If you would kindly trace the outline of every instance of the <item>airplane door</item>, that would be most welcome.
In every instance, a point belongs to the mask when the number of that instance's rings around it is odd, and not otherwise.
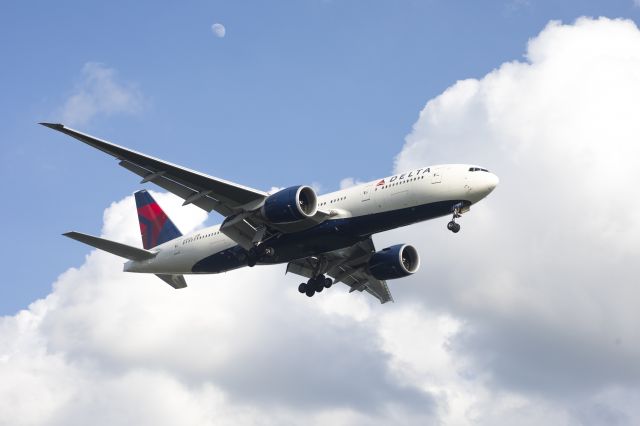
[[[362,191],[362,202],[369,201],[371,197],[372,187],[373,186],[366,186]]]
[[[441,176],[439,172],[438,171],[434,171],[433,170],[431,183],[434,184],[441,183]]]

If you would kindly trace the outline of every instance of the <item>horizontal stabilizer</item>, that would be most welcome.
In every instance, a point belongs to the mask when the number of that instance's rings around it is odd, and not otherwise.
[[[156,276],[164,281],[174,288],[178,289],[187,287],[187,285],[183,275],[175,274],[156,274]]]
[[[118,256],[137,261],[147,260],[153,258],[156,254],[153,252],[124,244],[85,234],[77,232],[68,232],[62,235],[83,243]]]

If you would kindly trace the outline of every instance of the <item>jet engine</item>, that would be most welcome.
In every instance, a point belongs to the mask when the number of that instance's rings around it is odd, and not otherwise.
[[[317,197],[315,192],[310,186],[294,186],[279,191],[271,195],[265,200],[264,204],[261,208],[261,215],[267,220],[276,224],[293,222],[313,217],[317,211]]]
[[[413,274],[419,269],[420,263],[418,252],[413,246],[405,244],[401,244],[389,247],[372,254],[369,262],[369,269],[372,275],[377,279],[382,280],[395,279],[404,277]]]

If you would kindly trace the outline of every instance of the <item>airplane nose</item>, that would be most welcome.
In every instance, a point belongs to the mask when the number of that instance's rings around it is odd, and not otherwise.
[[[487,188],[489,192],[493,191],[498,184],[499,183],[499,179],[496,174],[491,173],[488,175],[487,182]]]
[[[493,189],[498,185],[499,181],[499,180],[498,176],[492,173],[490,175],[489,186]]]

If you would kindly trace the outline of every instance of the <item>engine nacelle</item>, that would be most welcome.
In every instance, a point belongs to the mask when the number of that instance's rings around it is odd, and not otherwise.
[[[285,223],[299,221],[314,216],[317,211],[317,197],[315,192],[310,186],[294,186],[282,190],[269,196],[265,201],[261,209],[261,213],[264,218],[273,223]]]
[[[375,253],[371,257],[369,261],[369,269],[372,275],[377,279],[382,280],[395,279],[404,277],[413,274],[419,269],[420,263],[418,252],[413,246],[405,244],[401,244],[389,247]]]

